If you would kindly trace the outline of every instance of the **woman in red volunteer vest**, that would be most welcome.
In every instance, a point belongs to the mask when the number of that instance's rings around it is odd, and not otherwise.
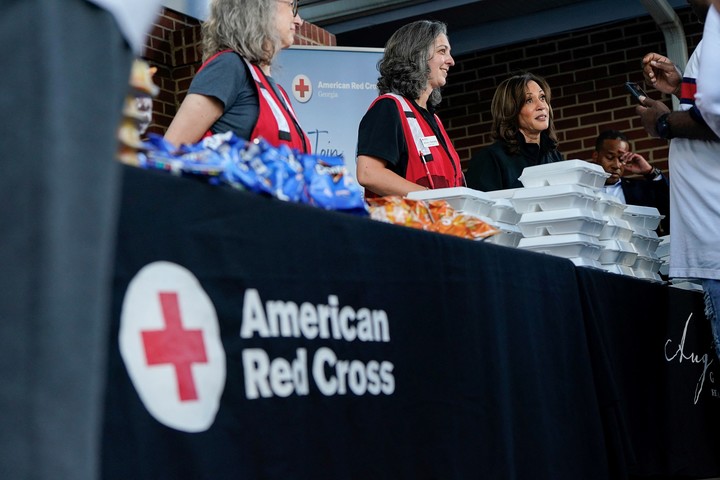
[[[365,188],[366,196],[405,195],[412,191],[465,185],[459,158],[438,116],[434,114],[435,107],[441,100],[440,88],[445,85],[449,68],[454,65],[445,23],[422,20],[403,26],[393,34],[386,44],[384,55],[378,65],[380,75],[378,86],[381,95],[374,101],[361,121],[359,128],[357,156],[357,179]]]
[[[271,77],[272,60],[280,50],[293,44],[296,30],[304,23],[298,13],[298,0],[212,0],[209,7],[209,16],[202,26],[204,62],[193,79],[187,94],[165,135],[166,140],[176,145],[196,143],[205,135],[233,131],[241,138],[249,140],[262,137],[275,147],[284,144],[310,154],[310,141],[298,122],[287,94]]]

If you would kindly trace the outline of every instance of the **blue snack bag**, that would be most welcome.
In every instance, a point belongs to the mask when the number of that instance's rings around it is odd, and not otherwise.
[[[220,177],[230,159],[230,153],[235,145],[245,143],[231,132],[215,135],[206,138],[195,144],[185,144],[177,148],[162,137],[155,134],[149,134],[149,140],[144,144],[147,148],[147,154],[144,167],[169,171],[175,174],[207,178],[212,183],[219,183]]]
[[[245,142],[231,132],[224,132],[226,133],[213,135],[205,138],[193,145],[182,145],[179,150],[180,159],[182,160],[182,168],[184,172],[191,175],[212,177],[210,179],[215,179],[221,175],[230,161],[230,154],[236,144],[243,145]]]
[[[367,215],[368,211],[363,196],[362,190],[353,177],[348,174],[347,169],[342,158],[337,156],[325,156],[305,154],[301,158],[305,171],[306,192],[304,198],[305,203],[329,210],[340,210],[360,214]]]
[[[262,180],[258,175],[256,169],[251,166],[251,162],[256,156],[260,154],[260,146],[254,142],[252,143],[246,143],[243,148],[234,147],[230,160],[227,164],[222,178],[228,184],[236,188],[245,189],[257,193],[261,193],[265,191],[262,185]]]
[[[148,141],[145,142],[146,155],[144,161],[137,165],[143,168],[170,171],[176,174],[180,174],[181,170],[181,163],[174,153],[175,147],[158,134],[150,133],[148,136]]]
[[[280,178],[280,189],[276,191],[276,197],[286,201],[296,202],[300,202],[305,188],[304,170],[302,165],[297,156],[298,152],[283,144],[278,147],[279,160],[282,165]]]
[[[254,173],[256,181],[251,189],[256,192],[269,194],[281,200],[286,201],[299,202],[304,186],[304,180],[301,166],[292,150],[285,145],[274,147],[260,138],[253,141],[252,145],[243,156],[248,168]]]
[[[249,166],[255,173],[257,180],[254,191],[261,193],[266,193],[276,197],[276,190],[281,183],[282,173],[278,151],[262,138],[256,138],[253,142],[254,148],[249,148],[244,156]]]

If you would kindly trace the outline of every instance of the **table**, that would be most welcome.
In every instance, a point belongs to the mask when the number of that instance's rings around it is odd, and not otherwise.
[[[123,199],[118,239],[103,449],[104,479],[319,479],[602,479],[661,474],[720,475],[720,448],[710,431],[720,415],[716,370],[700,294],[578,267],[565,259],[385,224],[341,213],[324,211],[162,173],[125,167]],[[685,344],[680,344],[689,313]]]

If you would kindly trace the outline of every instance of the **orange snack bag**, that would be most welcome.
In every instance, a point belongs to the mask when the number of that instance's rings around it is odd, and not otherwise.
[[[414,228],[424,229],[432,223],[429,210],[423,201],[416,200],[412,200],[397,196],[386,196],[367,200],[369,207],[371,218],[388,223],[406,226]]]
[[[477,217],[469,215],[459,214],[444,200],[433,200],[427,201],[413,200],[396,196],[387,196],[367,200],[371,218],[389,223],[397,224],[460,237],[473,240],[486,238],[500,232]]]

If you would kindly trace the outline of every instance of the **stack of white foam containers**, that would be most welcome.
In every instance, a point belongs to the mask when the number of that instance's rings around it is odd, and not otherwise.
[[[628,205],[624,211],[622,218],[630,223],[633,231],[632,236],[630,241],[636,249],[638,253],[636,260],[631,267],[632,273],[635,277],[654,281],[663,282],[658,272],[662,263],[656,252],[660,243],[660,239],[655,231],[658,227],[662,217],[657,209],[653,207],[649,207],[633,205]]]
[[[580,160],[569,160],[562,162],[541,165],[525,168],[520,178],[525,188],[514,191],[510,200],[518,214],[522,214],[518,224],[523,236],[518,245],[519,248],[569,258],[575,265],[597,268],[601,268],[600,258],[602,251],[600,236],[607,223],[597,209],[597,191],[603,184],[608,175],[599,166]]]
[[[416,200],[446,200],[454,210],[459,213],[476,216],[499,230],[500,233],[487,238],[485,241],[496,244],[513,247],[517,246],[522,235],[517,225],[520,215],[516,213],[509,200],[498,201],[490,197],[489,193],[463,187],[452,187],[439,189],[410,192],[406,197]]]
[[[608,175],[600,166],[580,160],[570,160],[562,162],[526,168],[520,178],[525,188],[513,193],[512,199],[517,211],[523,213],[519,225],[525,237],[519,242],[519,247],[570,258],[576,265],[598,268],[615,273],[653,281],[663,281],[658,272],[662,263],[656,253],[660,240],[655,231],[662,217],[656,208],[622,204],[616,197],[599,191]],[[579,201],[576,196],[593,196],[593,201]],[[567,196],[568,200],[561,200],[561,196]]]
[[[523,236],[518,224],[521,216],[515,209],[510,199],[514,190],[505,190],[501,191],[486,192],[493,202],[487,218],[483,218],[484,221],[498,229],[501,233],[487,239],[488,242],[512,247],[517,247]]]
[[[638,253],[631,241],[633,234],[632,225],[622,217],[627,206],[615,196],[597,191],[597,210],[606,222],[605,226],[599,237],[603,250],[599,259],[602,269],[615,273],[634,276],[632,268],[637,258]]]
[[[410,192],[407,196],[408,199],[429,201],[434,200],[445,200],[457,213],[479,217],[484,217],[488,215],[493,204],[487,193],[465,187],[453,187],[449,188],[443,188]]]
[[[615,197],[600,191],[608,175],[601,167],[581,160],[571,160],[526,168],[520,178],[525,187],[512,193],[511,200],[517,212],[523,214],[518,224],[524,236],[518,247],[569,258],[578,266],[598,268],[611,272],[648,280],[663,282],[658,272],[663,262],[656,253],[660,240],[655,231],[662,217],[656,208],[624,204]]]
[[[502,232],[487,238],[487,242],[549,254],[570,259],[575,265],[594,268],[653,281],[663,281],[658,272],[664,263],[656,251],[661,241],[655,232],[662,217],[655,208],[623,204],[615,197],[600,191],[608,175],[600,166],[581,160],[569,160],[525,168],[520,178],[524,188],[484,192],[462,187],[431,190],[409,193],[408,198],[420,200],[446,200],[458,212],[476,216]]]

